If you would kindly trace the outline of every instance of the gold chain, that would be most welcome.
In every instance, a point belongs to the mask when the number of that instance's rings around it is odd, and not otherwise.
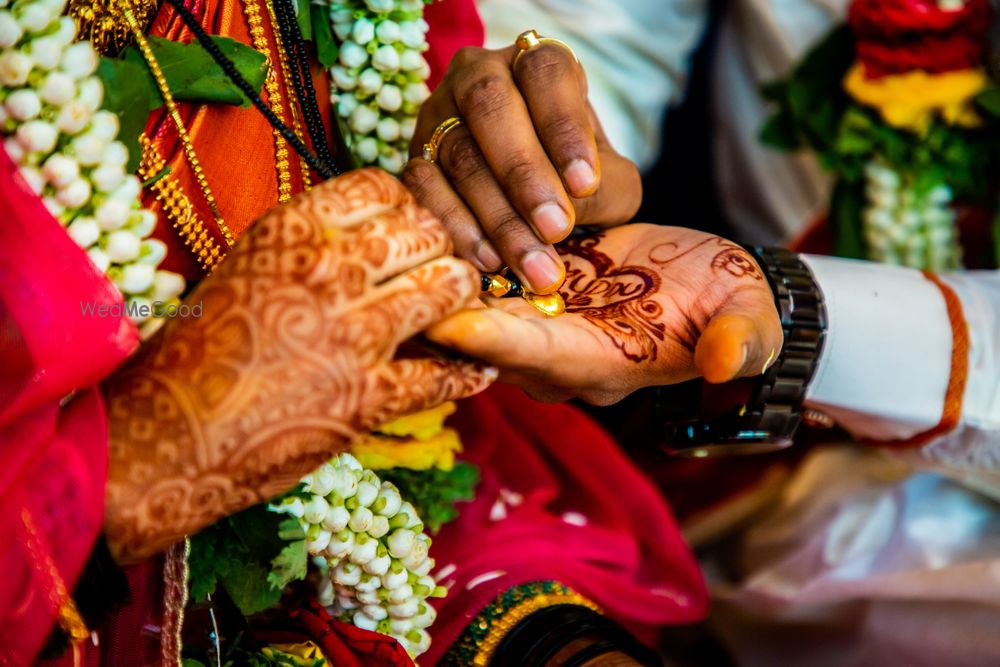
[[[198,218],[193,205],[183,191],[179,184],[168,176],[159,178],[149,186],[156,194],[156,199],[161,202],[163,211],[184,243],[196,257],[201,267],[210,272],[225,256],[225,249],[221,249],[208,233],[203,222]],[[141,134],[139,140],[142,150],[142,157],[137,174],[144,180],[149,180],[161,173],[166,166],[166,162],[145,134]]]
[[[293,124],[293,132],[301,141],[303,137],[297,106],[291,95],[292,75],[289,66],[288,54],[283,45],[272,0],[264,0],[266,5],[271,23],[276,47],[288,98]],[[304,158],[299,156],[299,164],[305,190],[309,190],[311,185],[310,169]]]
[[[244,0],[244,13],[249,25],[254,48],[267,58],[268,70],[264,85],[268,95],[268,103],[271,109],[279,118],[284,119],[284,112],[281,102],[280,93],[276,70],[273,65],[264,29],[262,23],[261,10],[257,0]],[[276,128],[273,132],[275,147],[275,154],[278,179],[278,202],[282,203],[290,199],[292,190],[288,157],[289,151],[286,140]]]
[[[229,246],[233,245],[234,239],[219,210],[195,151],[194,147],[185,127],[161,69],[144,34],[130,9],[126,7],[122,12],[132,31],[166,105],[169,114],[177,130],[185,155],[218,226]]]

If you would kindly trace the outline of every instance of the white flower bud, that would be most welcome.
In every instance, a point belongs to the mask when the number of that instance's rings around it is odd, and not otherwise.
[[[18,42],[22,35],[22,29],[11,13],[7,11],[0,11],[0,49],[5,49],[13,46]]]
[[[399,604],[391,604],[388,609],[390,615],[394,618],[411,618],[417,614],[418,609],[418,605],[417,601],[411,598]]]
[[[405,49],[401,55],[400,60],[400,69],[407,72],[418,70],[422,69],[427,63],[425,58],[420,52],[413,49]]]
[[[411,141],[415,132],[416,118],[410,117],[405,117],[400,122],[400,133],[401,139],[407,142]]]
[[[115,190],[122,182],[125,176],[122,166],[117,164],[101,164],[91,172],[90,177],[92,182],[99,192],[109,192]]]
[[[349,125],[352,131],[358,134],[369,134],[376,126],[379,119],[379,113],[367,106],[363,105],[357,107],[352,113],[349,120]]]
[[[358,160],[364,164],[370,164],[375,162],[378,157],[378,141],[373,137],[366,137],[354,144],[353,151]]]
[[[326,548],[328,546],[332,536],[330,531],[320,529],[314,538],[307,543],[307,549],[310,554],[322,553]]]
[[[421,105],[430,95],[430,91],[427,85],[422,83],[411,83],[406,85],[403,90],[402,96],[405,101],[415,105]]]
[[[21,121],[25,121],[30,120],[38,116],[41,111],[41,101],[35,91],[29,88],[18,90],[10,94],[5,101],[5,108],[11,117]]]
[[[379,167],[390,173],[395,174],[401,173],[405,165],[406,160],[402,153],[395,149],[391,149],[388,153],[384,153],[379,156],[378,161]]]
[[[368,592],[375,591],[381,587],[381,582],[378,576],[373,576],[367,572],[365,567],[368,563],[364,563],[361,568],[366,571],[362,576],[360,582],[354,587],[356,592]]]
[[[16,134],[23,147],[30,153],[38,152],[49,153],[54,149],[58,138],[58,129],[50,123],[39,120],[32,120],[18,127]]]
[[[415,631],[417,635],[417,640],[413,642],[412,635],[412,631],[406,636],[410,641],[410,650],[415,655],[419,655],[427,651],[431,644],[431,637],[424,629],[419,629]]]
[[[45,30],[54,17],[52,13],[43,3],[35,2],[23,3],[19,7],[15,9],[15,15],[19,24],[24,31],[31,33],[39,33]]]
[[[70,208],[77,208],[83,206],[90,198],[92,192],[90,183],[82,178],[78,178],[57,191],[56,198],[61,205]]]
[[[341,466],[336,468],[334,474],[335,478],[333,491],[331,493],[343,499],[351,498],[356,494],[358,482],[350,470]]]
[[[339,532],[345,529],[350,521],[351,515],[349,511],[342,505],[335,505],[330,508],[323,522],[324,527],[334,532]]]
[[[352,93],[344,93],[346,94],[339,95],[336,101],[337,107],[337,112],[340,117],[345,118],[349,117],[351,114],[360,104],[356,96]]]
[[[399,604],[404,602],[413,597],[413,588],[408,584],[404,584],[396,588],[390,590],[388,598],[389,602],[393,604]]]
[[[428,576],[435,564],[435,560],[432,558],[427,558],[419,565],[411,570],[413,574],[421,577]]]
[[[80,41],[66,47],[60,60],[60,69],[75,79],[82,79],[91,75],[95,72],[99,62],[97,52],[88,41]]]
[[[389,482],[383,482],[380,486],[378,496],[375,502],[372,506],[372,510],[385,517],[392,517],[398,512],[402,502],[398,489],[394,485]]]
[[[352,71],[347,69],[340,65],[334,65],[330,70],[331,76],[337,88],[344,91],[354,90],[358,83],[358,75]]]
[[[80,217],[73,221],[67,229],[68,234],[80,247],[85,249],[96,243],[100,235],[100,229],[93,218],[85,217]]]
[[[356,609],[360,607],[360,605],[354,598],[342,595],[337,595],[337,606],[344,611],[348,611]]]
[[[373,12],[380,13],[393,11],[395,0],[364,0],[367,7]]]
[[[65,224],[63,220],[63,215],[65,212],[65,207],[57,201],[56,197],[48,196],[44,196],[42,199],[43,204],[53,217],[60,221],[61,224]]]
[[[328,579],[324,578],[320,583],[317,590],[317,600],[319,604],[325,607],[328,607],[333,605],[335,601],[334,590],[332,582]]]
[[[155,276],[155,267],[143,264],[130,264],[123,267],[121,274],[115,282],[118,287],[126,294],[135,295],[145,292],[151,287]]]
[[[359,74],[357,81],[357,89],[359,94],[365,97],[374,95],[381,89],[384,84],[381,74],[373,68],[367,68]]]
[[[95,245],[86,251],[91,261],[101,273],[106,273],[110,265],[110,259],[104,251]]]
[[[73,19],[68,16],[60,16],[58,20],[58,29],[51,35],[53,39],[63,47],[66,47],[75,41],[77,33],[76,25]],[[60,7],[54,14],[61,14],[63,10]]]
[[[952,201],[953,195],[951,188],[946,184],[940,184],[931,189],[931,190],[927,195],[927,200],[930,205],[941,206],[948,204]]]
[[[135,175],[127,175],[120,185],[108,196],[111,198],[123,201],[130,205],[130,206],[138,200],[141,190],[141,184]]]
[[[49,157],[43,164],[43,173],[48,182],[58,188],[60,188],[79,178],[80,172],[79,166],[76,160],[71,157],[58,153]]]
[[[424,0],[398,0],[399,9],[405,12],[415,12],[424,8]]]
[[[408,570],[412,570],[420,566],[426,560],[428,552],[428,547],[425,541],[416,540],[410,552],[400,559],[403,564]]]
[[[28,50],[35,64],[42,69],[47,70],[55,69],[58,65],[63,54],[64,47],[55,36],[47,36],[32,40],[28,45]]]
[[[100,79],[96,77],[89,77],[79,82],[79,88],[77,96],[77,101],[92,112],[96,112],[101,106],[103,99],[103,85]]]
[[[353,41],[360,45],[364,45],[373,40],[375,36],[375,26],[373,22],[366,18],[359,18],[354,22],[351,34]]]
[[[391,563],[391,557],[387,554],[378,555],[376,552],[376,556],[364,564],[364,570],[369,574],[380,577],[388,572],[389,567]]]
[[[393,45],[383,45],[376,50],[372,57],[372,64],[375,69],[384,72],[394,72],[399,69],[400,61],[399,54]]]
[[[15,136],[11,136],[4,140],[3,145],[4,150],[13,162],[19,164],[23,163],[27,152]]]
[[[380,108],[388,112],[395,112],[402,106],[403,98],[401,91],[397,86],[390,84],[386,84],[381,88],[376,96],[376,101]]]
[[[314,495],[310,500],[304,503],[304,512],[303,517],[308,523],[315,524],[321,523],[324,519],[329,509],[329,505],[323,496]]]
[[[377,621],[380,621],[388,617],[388,611],[380,605],[367,605],[363,607],[365,615]]]
[[[359,533],[366,532],[372,526],[373,514],[367,507],[359,507],[353,511],[348,526],[354,531]]]
[[[335,472],[333,466],[328,463],[324,463],[312,473],[303,478],[305,490],[316,495],[325,496],[329,494],[333,489],[335,481]]]
[[[363,605],[372,604],[380,604],[381,600],[377,591],[358,591],[356,594],[356,600]]]
[[[157,271],[154,280],[152,298],[157,301],[166,301],[177,297],[184,291],[185,285],[184,279],[181,275],[167,271]]]
[[[327,556],[333,558],[344,558],[348,556],[353,549],[355,544],[355,534],[347,530],[343,530],[339,533],[335,534],[326,550]]]
[[[144,321],[149,316],[140,314],[144,312],[148,313],[152,312],[153,305],[150,299],[143,296],[137,296],[133,295],[127,297],[126,301],[129,307],[129,318],[134,324],[138,324]]]
[[[420,523],[419,516],[413,505],[409,501],[404,501],[400,507],[399,513],[407,514],[408,520],[404,528],[414,528]]]
[[[400,37],[400,31],[398,23],[391,20],[387,19],[380,22],[376,29],[376,35],[379,41],[384,44],[392,44],[398,41]]]
[[[117,115],[111,112],[104,110],[100,110],[93,114],[91,121],[91,125],[89,132],[96,135],[109,142],[108,148],[117,145],[115,156],[121,154],[121,158],[111,159],[105,159],[104,162],[119,162],[123,164],[127,161],[127,149],[119,142],[113,142],[119,131],[119,123]]]
[[[76,137],[70,143],[71,154],[75,155],[81,166],[93,166],[100,163],[106,144],[105,140],[98,136],[90,133],[86,133]]]
[[[408,579],[408,573],[402,566],[399,561],[395,561],[395,565],[396,569],[394,571],[392,564],[387,572],[381,576],[382,587],[386,589],[394,589],[407,583]]]
[[[352,618],[353,624],[359,628],[374,632],[378,625],[378,621],[366,615],[363,611],[360,610],[355,612]]]
[[[21,86],[25,84],[33,66],[32,58],[16,50],[10,50],[0,54],[0,85],[11,87]]]
[[[347,69],[353,69],[360,68],[368,59],[368,54],[365,48],[352,41],[348,40],[341,45],[339,56],[340,61]]]
[[[362,573],[362,569],[357,565],[348,561],[343,561],[332,571],[332,578],[335,583],[345,586],[356,586],[360,581]]]
[[[378,495],[379,488],[370,482],[363,481],[359,483],[356,495],[359,505],[366,507],[370,507]]]
[[[54,106],[61,106],[71,101],[76,93],[76,82],[68,75],[59,71],[52,71],[47,75],[40,88],[39,93],[41,97],[45,102]]]
[[[345,467],[351,471],[362,472],[365,470],[356,457],[347,452],[342,452],[337,458],[338,465]]]
[[[400,40],[407,48],[416,49],[423,47],[425,43],[425,35],[426,29],[422,29],[421,25],[414,21],[405,21],[400,24]]]
[[[416,541],[414,533],[409,529],[401,528],[394,531],[389,537],[387,541],[387,546],[392,557],[402,559],[409,554],[412,550]]]
[[[353,18],[349,17],[347,20],[341,21],[333,21],[333,32],[339,42],[345,43],[351,36],[353,28]]]
[[[66,134],[73,135],[79,133],[86,127],[90,120],[92,113],[90,109],[83,103],[78,100],[72,100],[61,107],[57,116],[56,123],[59,130]]]
[[[421,629],[430,627],[436,619],[437,615],[436,612],[432,606],[428,604],[424,604],[416,616],[413,617],[412,621],[414,627]]]
[[[376,515],[373,517],[372,526],[368,529],[369,534],[376,538],[380,538],[389,533],[390,528],[389,521],[387,517],[380,515]]]
[[[390,620],[389,629],[393,635],[403,636],[414,628],[412,619],[396,619],[394,618]]]
[[[151,211],[147,209],[139,209],[131,211],[126,224],[139,238],[144,238],[151,234],[156,224],[156,215]],[[129,206],[131,205],[127,202],[122,202]]]
[[[130,207],[126,202],[113,199],[109,199],[101,204],[95,211],[95,218],[100,229],[107,231],[117,230],[126,224],[129,218],[130,212]]]

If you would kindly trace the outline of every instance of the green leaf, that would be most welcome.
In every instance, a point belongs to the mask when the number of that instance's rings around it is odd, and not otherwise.
[[[189,557],[189,586],[191,599],[196,602],[206,601],[207,597],[215,592],[217,585],[216,560],[216,547],[218,536],[218,530],[214,525],[191,537],[191,549]]]
[[[175,42],[150,35],[148,40],[172,95],[176,100],[206,103],[221,103],[249,107],[250,101],[234,83],[230,81],[221,68],[197,41],[186,43]],[[266,57],[252,48],[228,37],[212,36],[213,40],[255,91],[261,91],[267,72]],[[125,60],[143,68],[151,79],[146,62],[138,48],[133,46],[125,51]]]
[[[101,80],[105,91],[102,107],[118,115],[120,127],[118,138],[128,149],[129,159],[126,169],[130,174],[137,169],[141,158],[141,149],[138,139],[144,129],[149,113],[164,104],[144,63],[139,64],[129,61],[101,57],[96,74]]]
[[[996,118],[1000,118],[1000,87],[990,85],[975,97],[975,103],[980,111]]]
[[[835,241],[834,254],[838,256],[852,258],[865,258],[865,248],[861,233],[861,217],[864,206],[863,186],[839,180],[835,186],[831,201],[829,216]]]
[[[850,107],[842,117],[834,148],[839,153],[844,154],[867,155],[871,153],[876,141],[874,134],[873,123],[869,116],[856,107]]]
[[[761,130],[760,139],[763,143],[774,148],[790,151],[800,148],[802,143],[798,135],[794,121],[790,114],[780,111],[770,117]]]
[[[324,69],[331,67],[337,60],[339,52],[339,47],[333,35],[329,18],[325,6],[315,5],[310,5],[311,10],[312,38],[316,51],[318,60]]]
[[[282,594],[282,589],[272,587],[268,580],[269,571],[267,567],[253,560],[243,562],[234,559],[223,562],[219,571],[219,579],[228,594],[244,616],[250,616],[276,605],[280,601]]]
[[[310,0],[297,0],[296,5],[296,18],[303,40],[308,41],[312,41],[312,17],[311,4]]]
[[[306,541],[303,537],[287,544],[271,562],[271,570],[268,574],[267,581],[271,586],[280,590],[293,581],[301,580],[306,577],[308,564],[308,553]],[[299,534],[304,534],[298,521],[294,518],[287,521],[294,525]]]

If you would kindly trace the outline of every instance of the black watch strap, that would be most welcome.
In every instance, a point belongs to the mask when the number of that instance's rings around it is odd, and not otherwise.
[[[750,397],[744,405],[716,419],[681,422],[668,420],[662,402],[658,409],[658,418],[664,426],[664,447],[669,453],[692,456],[705,456],[723,453],[751,453],[772,451],[789,446],[802,418],[801,409],[808,385],[816,369],[824,342],[827,323],[822,294],[808,268],[795,253],[781,248],[747,248],[762,268],[773,291],[784,334],[784,344],[776,360],[764,374],[758,378]]]

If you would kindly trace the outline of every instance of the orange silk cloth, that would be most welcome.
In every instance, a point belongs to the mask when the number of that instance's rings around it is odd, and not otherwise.
[[[254,107],[242,108],[230,105],[177,103],[178,108],[220,213],[236,239],[263,213],[278,203],[277,157],[273,131],[265,117]],[[276,77],[281,95],[281,118],[289,127],[293,126],[290,103],[295,100],[292,82],[286,81],[279,63],[275,40],[276,26],[272,25],[265,0],[187,0],[186,4],[209,34],[225,36],[253,46],[247,14],[248,6],[257,5],[268,46],[269,76]],[[146,134],[172,171],[166,178],[176,181],[192,204],[196,214],[215,241],[224,248],[225,242],[193,171],[185,156],[177,130],[166,109],[162,107],[151,114],[146,126]],[[155,192],[148,188],[144,192],[143,204],[155,211],[161,221],[154,235],[167,244],[168,252],[163,268],[181,273],[188,279],[198,278],[203,274],[192,252],[184,245],[157,201]],[[163,3],[147,34],[184,42],[195,38],[170,5]],[[322,69],[313,69],[313,77],[320,113],[328,129],[330,114],[329,87]],[[304,189],[297,153],[286,143],[293,196]],[[311,147],[304,125],[303,115],[295,102],[305,144]],[[261,90],[262,99],[270,105],[266,90]],[[313,172],[311,177],[315,183],[319,177]]]

